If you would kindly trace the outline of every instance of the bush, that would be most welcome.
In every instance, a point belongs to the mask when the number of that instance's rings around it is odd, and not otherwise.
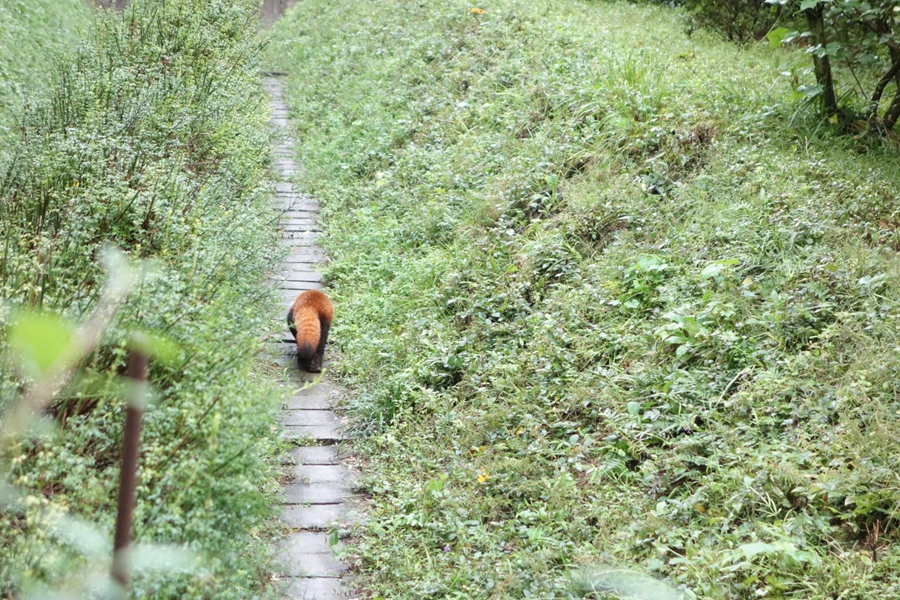
[[[136,327],[162,334],[179,344],[175,360],[152,365],[150,376],[156,399],[145,420],[135,524],[137,540],[184,543],[203,555],[200,569],[170,577],[140,576],[134,582],[135,596],[241,598],[260,594],[268,578],[267,551],[258,534],[273,509],[276,437],[272,427],[278,392],[257,375],[254,366],[274,296],[261,283],[280,252],[269,203],[267,101],[258,81],[257,11],[253,0],[143,0],[120,14],[101,17],[76,52],[53,65],[47,92],[22,118],[22,135],[0,168],[0,267],[1,327],[15,307],[37,308],[79,320],[96,303],[100,273],[95,259],[100,246],[111,243],[152,264],[102,343],[52,407],[57,433],[25,438],[12,447],[0,449],[12,463],[11,480],[25,495],[0,515],[0,596],[16,595],[21,588],[60,581],[76,574],[86,559],[54,529],[59,514],[83,515],[111,536],[123,403],[117,376],[122,370],[128,333]],[[27,381],[14,379],[7,356],[0,376],[0,407],[10,407]]]
[[[762,39],[776,22],[781,12],[780,6],[763,0],[684,0],[683,4],[697,25],[718,32],[731,42],[745,42]]]

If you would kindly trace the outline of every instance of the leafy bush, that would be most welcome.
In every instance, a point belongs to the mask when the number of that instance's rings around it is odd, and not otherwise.
[[[781,11],[777,4],[763,0],[685,0],[683,4],[697,25],[708,28],[722,34],[727,39],[733,42],[746,42],[763,38],[777,21]]]
[[[809,53],[812,57],[817,85],[803,87],[804,96],[817,100],[820,107],[837,122],[839,114],[846,114],[848,107],[839,105],[838,87],[832,62],[845,65],[853,83],[849,87],[849,98],[862,98],[862,109],[858,111],[870,126],[890,131],[900,117],[900,27],[896,2],[885,0],[876,2],[807,0],[798,1],[774,0],[776,4],[785,5],[806,23],[798,32],[783,28],[772,32],[771,43],[790,42],[806,36],[810,41]],[[884,94],[890,87],[894,87],[894,96],[883,110],[881,105]],[[860,71],[865,78],[862,82],[856,71]]]
[[[273,507],[276,437],[272,425],[278,392],[254,368],[274,298],[261,283],[281,254],[269,204],[267,102],[258,80],[255,1],[143,0],[121,14],[101,17],[75,53],[54,64],[47,93],[23,116],[21,137],[0,169],[0,227],[3,249],[0,259],[0,326],[9,322],[11,309],[28,306],[79,320],[97,300],[100,272],[95,260],[100,247],[111,242],[150,265],[98,351],[83,364],[78,377],[51,408],[59,430],[20,439],[13,447],[0,449],[11,466],[10,479],[25,495],[0,513],[0,595],[11,596],[26,588],[57,583],[75,575],[86,559],[55,528],[61,514],[81,515],[111,533],[123,409],[117,375],[122,371],[129,332],[137,328],[164,335],[179,345],[176,358],[150,368],[155,401],[145,420],[135,524],[136,540],[186,544],[204,557],[197,570],[164,576],[142,575],[134,581],[135,596],[241,598],[260,594],[268,579],[267,550],[258,535]],[[5,352],[0,389],[0,408],[12,405],[28,381],[14,378]]]
[[[347,406],[364,437],[371,509],[354,550],[372,595],[389,598],[566,598],[569,568],[583,564],[636,566],[700,598],[895,599],[898,589],[898,487],[896,387],[898,290],[896,193],[900,177],[893,151],[790,123],[794,100],[780,57],[761,45],[736,46],[705,36],[685,37],[669,9],[645,4],[499,0],[489,5],[309,0],[276,25],[270,52],[272,64],[292,71],[290,91],[302,145],[303,183],[324,200],[331,263],[328,276],[342,313],[335,330],[344,358],[338,368],[357,391]]]

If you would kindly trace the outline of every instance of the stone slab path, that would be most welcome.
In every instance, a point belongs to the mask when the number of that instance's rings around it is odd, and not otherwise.
[[[329,544],[329,532],[350,521],[357,513],[351,471],[341,460],[341,442],[345,439],[341,419],[331,410],[335,400],[345,392],[325,375],[316,382],[314,377],[297,369],[292,338],[283,323],[285,329],[279,354],[288,370],[292,394],[281,410],[282,435],[298,444],[290,453],[292,461],[291,480],[284,486],[282,520],[291,530],[290,536],[280,542],[277,554],[278,578],[287,582],[281,589],[285,598],[332,600],[352,597],[342,576],[348,568],[336,559]],[[286,308],[301,291],[323,288],[321,273],[317,270],[326,257],[316,242],[320,232],[316,221],[319,207],[315,199],[297,190],[289,179],[299,172],[288,128],[288,110],[284,101],[282,84],[275,76],[263,80],[270,97],[271,113],[270,121],[279,141],[274,149],[275,167],[278,178],[272,205],[280,214],[280,224],[284,243],[290,247],[290,254],[275,280]]]

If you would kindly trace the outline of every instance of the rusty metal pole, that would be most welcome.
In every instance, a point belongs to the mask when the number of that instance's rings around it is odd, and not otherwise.
[[[127,373],[129,388],[122,448],[122,459],[115,530],[112,575],[123,587],[128,585],[129,578],[128,563],[128,553],[131,542],[131,533],[135,500],[137,465],[144,404],[146,393],[146,376],[149,359],[146,354],[138,350],[133,350],[128,354]]]

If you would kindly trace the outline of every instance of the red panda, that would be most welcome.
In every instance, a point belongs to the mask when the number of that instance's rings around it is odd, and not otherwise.
[[[333,319],[333,305],[330,299],[322,292],[315,290],[310,290],[301,293],[296,299],[288,310],[287,317],[288,326],[297,343],[297,354],[299,366],[309,372],[314,373],[321,372],[324,352],[329,330]]]

